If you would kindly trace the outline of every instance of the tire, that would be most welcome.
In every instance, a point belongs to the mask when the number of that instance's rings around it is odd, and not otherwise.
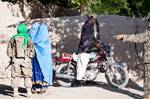
[[[118,72],[114,74],[121,76],[117,78],[117,75],[116,77],[110,69],[109,69],[106,71],[105,76],[108,83],[111,87],[118,88],[120,89],[126,86],[129,80],[128,72],[126,67],[122,67],[124,66],[121,64],[122,65],[116,64],[113,66],[115,71],[116,71]]]
[[[64,63],[65,64],[61,64],[57,67],[56,72],[56,73],[69,75],[70,76],[75,76],[75,70],[74,66],[71,65],[68,72],[67,68],[68,70],[68,64]],[[63,78],[57,78],[56,82],[61,86],[66,87],[71,87],[72,85],[73,80],[69,79],[65,78],[67,79]]]

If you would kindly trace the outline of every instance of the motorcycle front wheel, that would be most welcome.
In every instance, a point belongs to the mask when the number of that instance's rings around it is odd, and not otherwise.
[[[108,83],[111,87],[119,88],[120,89],[126,86],[129,80],[128,71],[127,72],[127,67],[121,65],[124,65],[122,64],[114,64],[113,67],[108,69],[105,74],[106,79]]]
[[[56,83],[57,82],[60,86],[67,87],[71,87],[72,85],[72,83],[74,79],[69,79],[69,77],[70,77],[74,78],[75,76],[75,70],[74,66],[64,63],[65,64],[61,64],[57,67],[56,72],[58,74],[66,76],[64,77],[57,77]]]

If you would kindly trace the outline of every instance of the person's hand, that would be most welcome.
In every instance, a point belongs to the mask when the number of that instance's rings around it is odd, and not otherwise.
[[[52,50],[52,54],[58,53],[57,52],[56,48],[53,48]]]
[[[102,47],[102,45],[98,42],[96,42],[95,45],[97,48]]]
[[[113,36],[115,39],[119,40],[123,40],[124,34],[121,34]]]
[[[100,47],[100,44],[98,43],[94,44],[97,46],[95,47]]]

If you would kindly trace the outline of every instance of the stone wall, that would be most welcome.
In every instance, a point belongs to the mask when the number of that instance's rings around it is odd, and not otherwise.
[[[142,70],[142,66],[138,65],[139,63],[139,58],[141,62],[141,57],[140,57],[143,51],[143,45],[138,43],[137,44],[135,43],[118,41],[113,38],[114,35],[123,33],[128,34],[137,34],[145,31],[146,27],[146,22],[144,18],[130,18],[123,16],[111,15],[107,15],[109,16],[98,16],[98,21],[100,25],[101,38],[102,40],[105,44],[109,44],[114,49],[114,53],[116,61],[121,62],[123,62],[127,64],[129,68],[133,70],[138,69]],[[69,52],[74,52],[76,51],[78,46],[81,29],[82,26],[86,20],[86,17],[76,16],[72,16],[74,17],[67,17],[53,18],[45,19],[49,28],[50,38],[52,39],[52,43],[56,42],[59,46],[61,49],[62,47],[64,51]]]

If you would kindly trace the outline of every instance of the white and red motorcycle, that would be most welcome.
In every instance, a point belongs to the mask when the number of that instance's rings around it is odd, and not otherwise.
[[[122,88],[126,86],[128,82],[129,78],[127,68],[127,66],[123,64],[117,63],[114,61],[112,51],[110,47],[111,46],[107,46],[103,45],[99,42],[102,46],[97,49],[96,54],[94,58],[90,59],[90,61],[87,66],[85,74],[82,80],[85,81],[94,81],[99,73],[105,73],[105,77],[109,85],[116,88]],[[55,60],[56,65],[55,63],[55,67],[56,75],[55,73],[56,81],[59,85],[66,87],[71,87],[74,82],[76,78],[76,69],[77,63],[75,58],[73,58],[77,56],[78,55],[72,54],[72,55],[68,53],[59,53],[59,58],[58,56]]]

